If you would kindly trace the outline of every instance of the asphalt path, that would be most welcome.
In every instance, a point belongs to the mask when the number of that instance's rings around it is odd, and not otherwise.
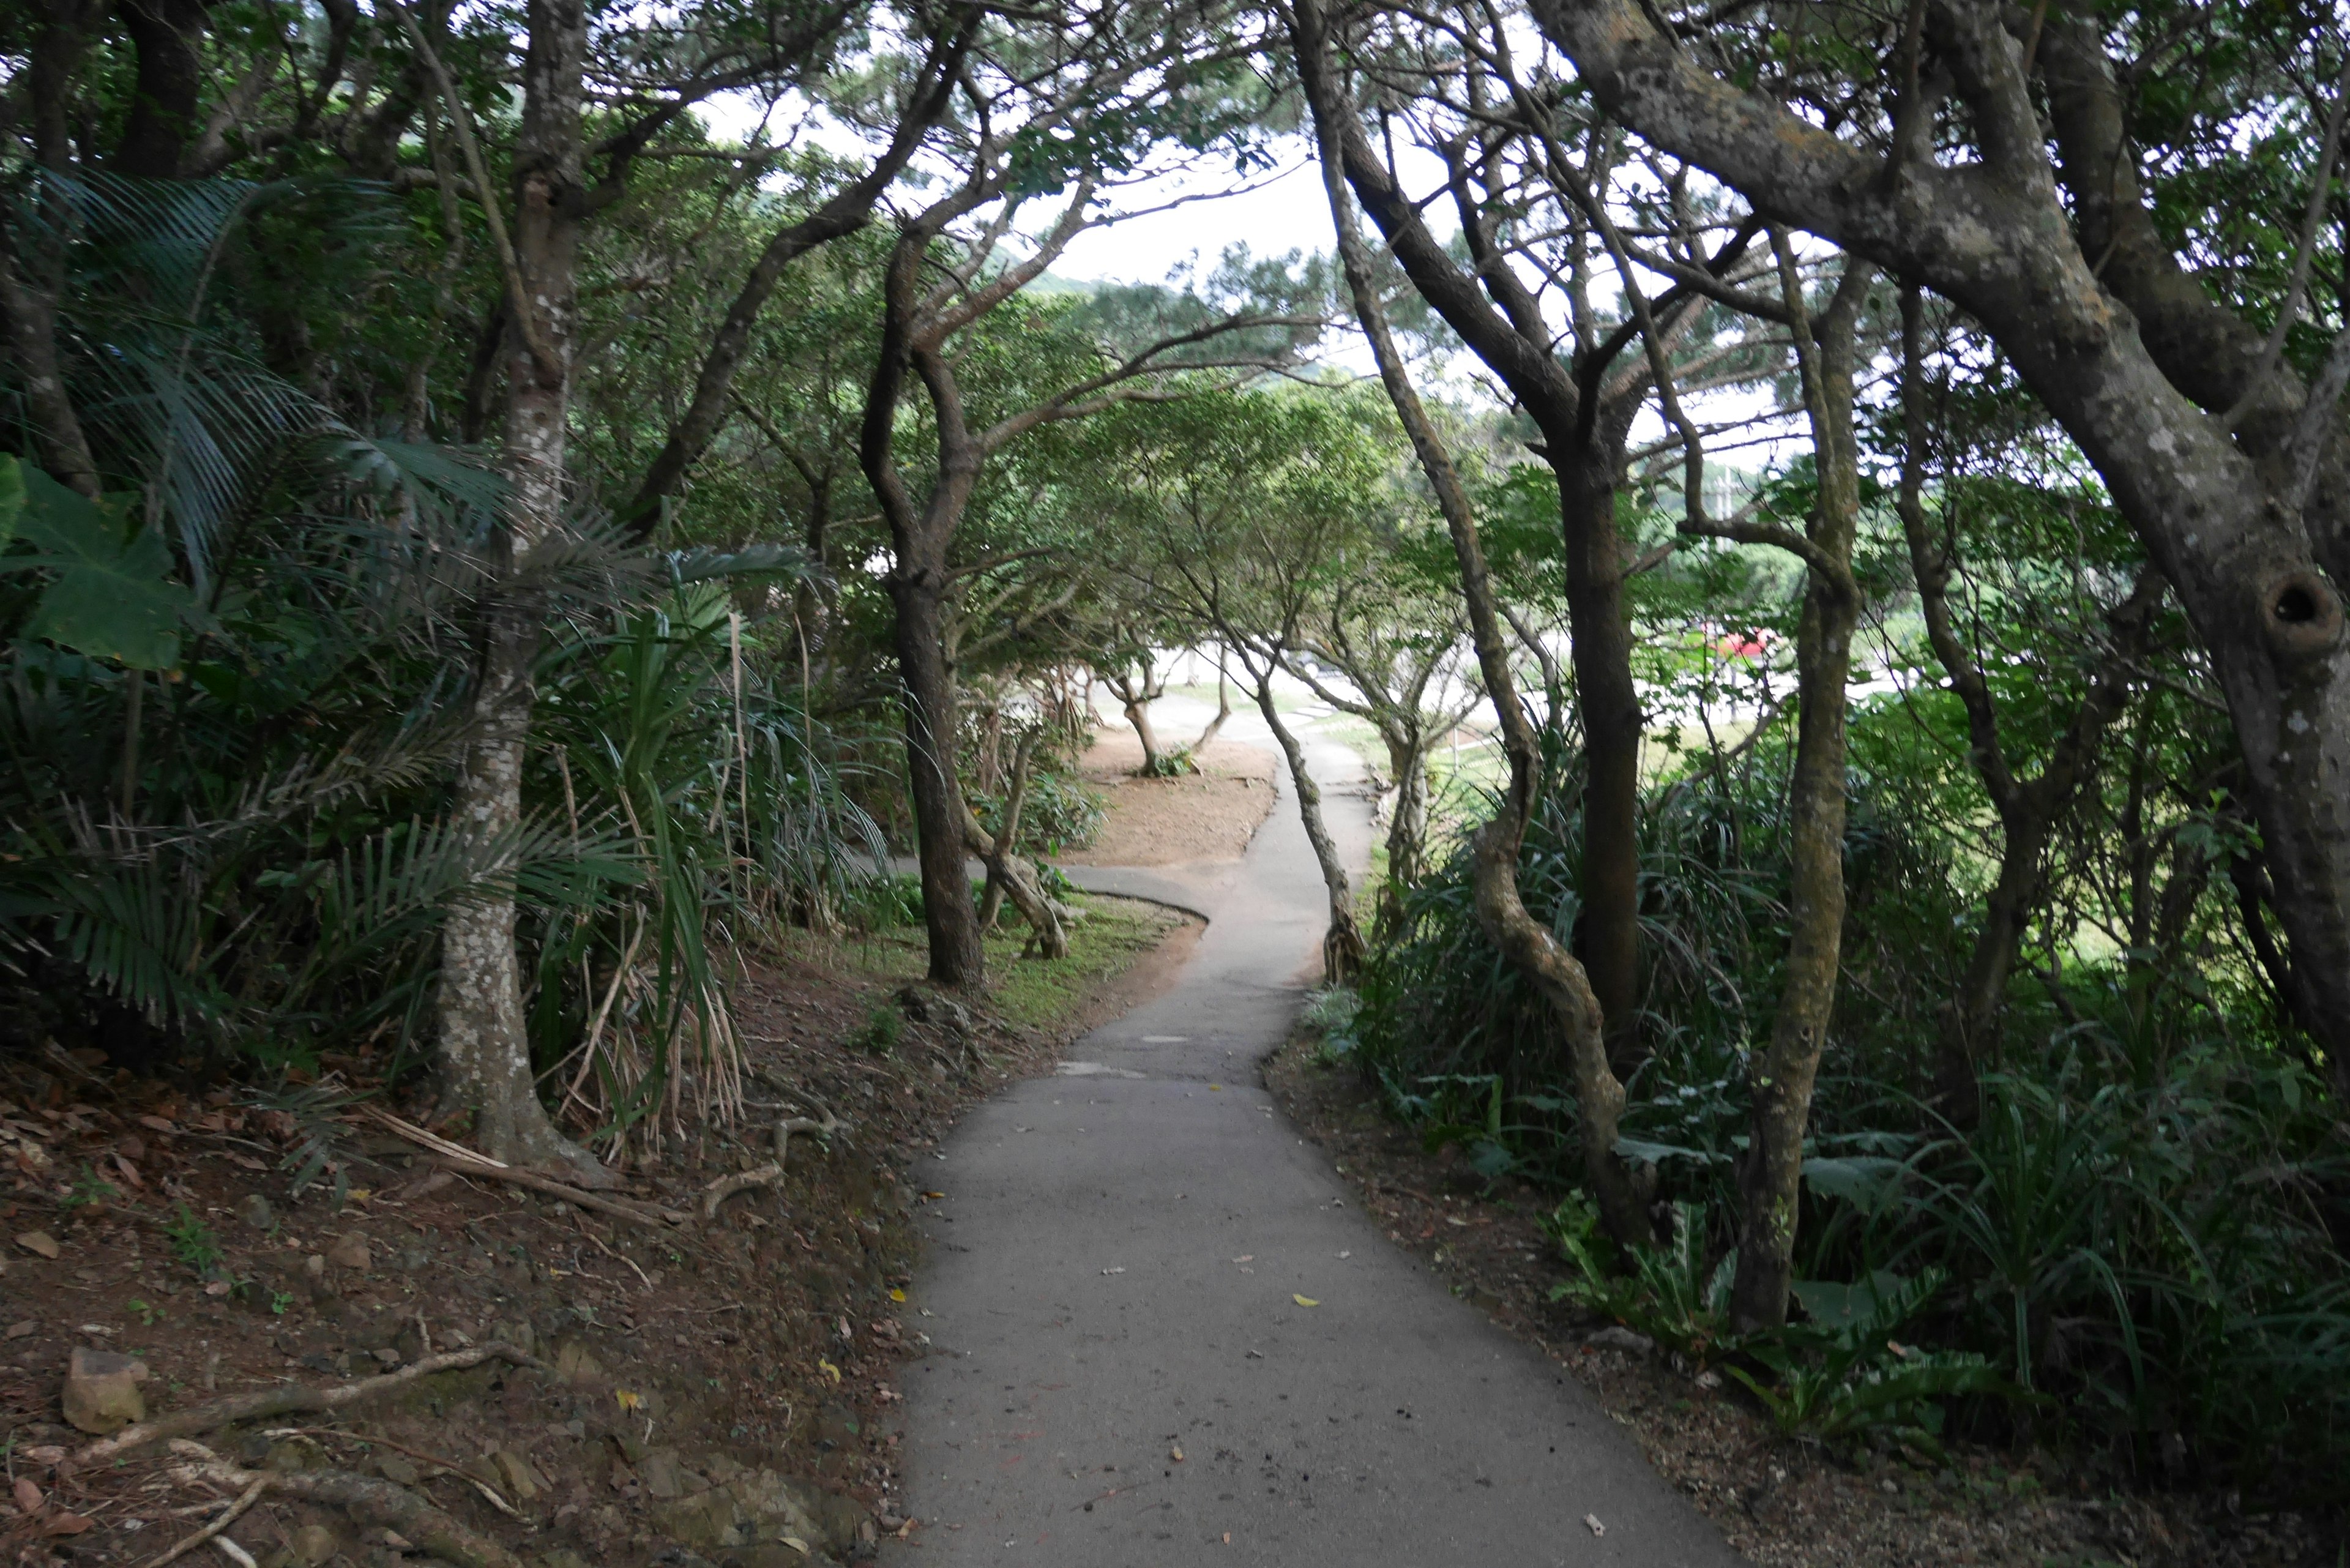
[[[1318,963],[1325,897],[1284,773],[1275,810],[1238,864],[1072,872],[1087,887],[1174,902],[1211,917],[1196,951],[1172,990],[1079,1040],[1055,1075],[1014,1084],[972,1111],[925,1169],[927,1252],[907,1310],[932,1349],[905,1372],[904,1511],[920,1521],[907,1542],[884,1542],[890,1568],[984,1564],[1122,1568],[1617,1564],[1707,1568],[1741,1563],[1709,1522],[1657,1477],[1617,1426],[1541,1354],[1506,1335],[1381,1234],[1260,1085],[1258,1063],[1284,1040]],[[1371,829],[1353,753],[1319,742],[1309,752],[1339,844],[1362,865]],[[1236,716],[1228,735],[1269,744]]]

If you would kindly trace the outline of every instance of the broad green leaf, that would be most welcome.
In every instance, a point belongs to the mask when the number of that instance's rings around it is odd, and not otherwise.
[[[144,669],[168,669],[178,662],[180,626],[197,612],[192,591],[172,578],[173,561],[158,532],[136,530],[129,516],[136,497],[123,492],[88,500],[36,469],[18,466],[25,500],[17,517],[17,533],[38,548],[37,556],[13,557],[9,566],[36,566],[57,573],[26,627],[26,633],[83,653]]]

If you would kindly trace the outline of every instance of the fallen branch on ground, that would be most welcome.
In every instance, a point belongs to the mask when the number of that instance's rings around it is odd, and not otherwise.
[[[829,1111],[822,1123],[803,1116],[779,1119],[775,1127],[775,1160],[745,1171],[715,1179],[704,1189],[700,1205],[704,1221],[714,1219],[721,1205],[729,1198],[740,1192],[779,1183],[785,1175],[789,1141],[793,1133],[806,1133],[828,1137],[843,1125]]]
[[[321,1413],[343,1408],[440,1373],[468,1369],[492,1358],[546,1371],[545,1364],[507,1344],[495,1343],[427,1357],[397,1371],[333,1388],[305,1385],[286,1385],[233,1397],[133,1425],[87,1446],[62,1463],[75,1469],[108,1462],[121,1454],[160,1440],[182,1438],[241,1421],[292,1413]]]
[[[161,1568],[217,1536],[244,1513],[262,1496],[265,1487],[264,1482],[257,1480],[249,1486],[213,1521],[182,1541],[147,1564],[147,1568]]]
[[[455,1462],[383,1436],[325,1428],[287,1428],[269,1429],[265,1435],[271,1438],[300,1436],[316,1439],[329,1438],[390,1449],[434,1467],[437,1471],[452,1475],[472,1485],[498,1511],[519,1521],[525,1518],[521,1511],[484,1481]]]
[[[200,1445],[183,1440],[173,1444],[173,1451],[190,1461],[172,1468],[172,1479],[184,1484],[203,1483],[259,1490],[297,1501],[338,1506],[369,1523],[394,1531],[426,1553],[464,1568],[524,1568],[520,1559],[497,1542],[473,1532],[438,1508],[398,1485],[340,1470],[253,1472],[225,1461]]]

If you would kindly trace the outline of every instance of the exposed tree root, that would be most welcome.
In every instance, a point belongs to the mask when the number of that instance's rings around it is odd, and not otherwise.
[[[390,1529],[431,1555],[463,1568],[524,1568],[520,1559],[497,1542],[473,1532],[432,1504],[394,1483],[339,1469],[254,1472],[223,1460],[200,1445],[183,1440],[173,1444],[173,1451],[187,1461],[172,1469],[172,1479],[187,1485],[209,1483],[338,1507],[364,1521]]]
[[[106,1463],[121,1454],[160,1440],[182,1438],[237,1422],[291,1413],[322,1413],[341,1409],[441,1373],[467,1369],[494,1358],[546,1371],[545,1364],[511,1345],[494,1343],[473,1348],[430,1356],[400,1370],[337,1387],[290,1385],[244,1394],[138,1423],[88,1445],[64,1461],[65,1466],[78,1469]]]
[[[505,1166],[495,1166],[470,1158],[443,1157],[437,1162],[440,1168],[462,1176],[503,1181],[552,1196],[575,1205],[657,1230],[669,1226],[685,1226],[694,1222],[690,1213],[588,1192],[534,1171]]]
[[[779,1183],[785,1175],[790,1137],[796,1132],[828,1137],[842,1127],[838,1118],[828,1112],[823,1122],[801,1116],[779,1119],[775,1127],[775,1158],[770,1162],[743,1172],[719,1178],[705,1188],[701,1199],[701,1214],[703,1220],[713,1220],[724,1200],[740,1192]]]

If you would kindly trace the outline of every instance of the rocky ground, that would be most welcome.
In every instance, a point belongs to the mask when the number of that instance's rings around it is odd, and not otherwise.
[[[1538,1226],[1542,1198],[1522,1183],[1490,1184],[1451,1149],[1430,1156],[1410,1131],[1385,1116],[1354,1072],[1318,1062],[1314,1040],[1300,1038],[1265,1064],[1266,1082],[1297,1126],[1330,1154],[1396,1244],[1413,1249],[1451,1279],[1453,1290],[1571,1371],[1634,1436],[1661,1474],[1690,1495],[1741,1552],[1765,1568],[2333,1568],[2347,1550],[2342,1521],[2256,1508],[2235,1493],[2148,1493],[2100,1485],[2061,1456],[1952,1446],[1940,1462],[1864,1450],[1843,1454],[1783,1437],[1712,1370],[1671,1365],[1629,1330],[1581,1317],[1549,1298],[1570,1272]]]
[[[881,1532],[898,1530],[895,1412],[899,1367],[926,1345],[920,1316],[903,1305],[930,1150],[965,1103],[1052,1060],[1066,1035],[1131,1000],[1132,984],[1110,975],[1031,1027],[963,1011],[836,951],[762,967],[741,986],[738,1020],[751,1050],[745,1113],[733,1126],[702,1126],[609,1199],[529,1188],[489,1171],[463,1175],[346,1097],[377,1084],[378,1062],[330,1059],[317,1082],[266,1106],[242,1090],[136,1077],[61,1054],[0,1064],[0,1155],[14,1173],[0,1227],[0,1406],[14,1495],[0,1507],[7,1552],[16,1562],[161,1563],[174,1545],[234,1514],[221,1536],[194,1549],[241,1565],[460,1563],[466,1568],[660,1563],[779,1568],[865,1558]],[[773,1162],[773,1125],[785,1115],[838,1124],[830,1137],[793,1137],[780,1185],[753,1184],[703,1219],[711,1183]],[[1134,957],[1183,929],[1171,915],[1132,915]]]

